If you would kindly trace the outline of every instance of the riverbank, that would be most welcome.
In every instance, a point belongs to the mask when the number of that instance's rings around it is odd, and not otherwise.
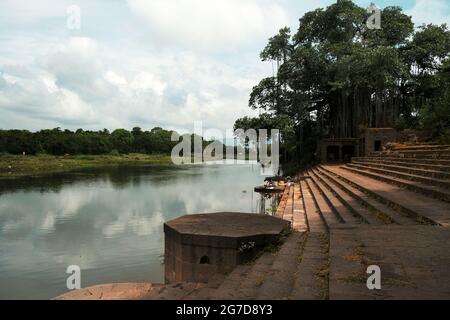
[[[172,164],[170,155],[157,155],[139,154],[117,155],[87,155],[65,156],[56,156],[43,154],[37,155],[10,155],[0,155],[0,178],[13,177],[33,176],[70,171],[79,169],[101,167],[129,165],[164,164]]]

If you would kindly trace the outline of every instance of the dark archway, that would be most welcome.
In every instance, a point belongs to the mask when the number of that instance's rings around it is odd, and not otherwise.
[[[210,260],[208,256],[203,256],[202,258],[201,256],[200,263],[201,264],[211,264]]]
[[[327,162],[336,162],[340,160],[339,157],[339,146],[328,146],[327,149]]]
[[[374,140],[374,151],[379,152],[377,151],[381,151],[382,142],[380,140],[376,140],[375,142]]]
[[[346,162],[350,162],[351,160],[351,158],[355,157],[355,146],[351,145],[344,145],[342,149],[342,153],[343,161]]]

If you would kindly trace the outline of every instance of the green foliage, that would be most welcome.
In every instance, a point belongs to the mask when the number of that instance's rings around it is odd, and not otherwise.
[[[133,152],[140,153],[169,154],[176,143],[171,141],[172,131],[168,131],[161,128],[156,128],[150,131],[143,131],[139,128],[134,128],[131,132],[124,129],[119,129],[115,130],[111,133],[106,129],[99,131],[86,131],[79,129],[74,132],[69,130],[62,130],[59,128],[42,130],[34,133],[24,130],[0,130],[0,153],[21,154],[24,152],[27,154],[45,153],[55,155],[103,155],[110,154],[116,156]]]
[[[110,138],[113,148],[119,151],[120,153],[127,154],[132,151],[133,135],[128,131],[124,129],[115,129],[111,134],[111,138]]]
[[[325,137],[345,138],[352,137],[358,138],[365,127],[393,127],[434,129],[436,137],[445,136],[449,126],[448,75],[448,63],[450,48],[450,32],[446,25],[425,25],[415,30],[410,17],[403,13],[400,7],[387,7],[381,11],[382,29],[378,30],[369,29],[366,24],[369,15],[365,9],[348,0],[339,0],[329,7],[308,12],[301,18],[298,31],[291,36],[290,30],[285,28],[269,40],[261,55],[262,61],[275,60],[279,66],[276,76],[263,79],[253,88],[249,102],[250,108],[263,110],[263,114],[255,119],[245,118],[236,120],[235,127],[272,129],[276,120],[284,117],[289,120],[281,125],[283,140],[282,150],[284,162],[292,161],[302,165],[313,161],[317,141]]]
[[[434,83],[434,88],[432,89],[435,93],[426,105],[422,106],[419,112],[419,119],[420,117],[422,127],[427,128],[432,130],[435,141],[439,143],[450,144],[450,58],[443,65],[440,71],[436,75]]]
[[[120,154],[118,150],[117,149],[113,149],[110,153],[111,156],[120,156]]]

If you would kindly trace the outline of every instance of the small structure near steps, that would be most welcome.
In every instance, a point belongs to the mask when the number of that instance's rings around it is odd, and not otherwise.
[[[282,233],[290,227],[290,223],[285,220],[266,215],[230,212],[188,215],[167,222],[164,226],[165,238],[165,277],[166,283],[188,282],[205,283],[216,274],[226,274],[230,272],[238,265],[243,264],[255,258],[257,254],[267,246],[278,242]]]

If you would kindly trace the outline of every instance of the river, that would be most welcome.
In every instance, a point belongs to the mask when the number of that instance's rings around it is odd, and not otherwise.
[[[10,180],[0,180],[0,299],[48,299],[67,291],[66,284],[68,265],[78,265],[81,269],[81,286],[85,287],[103,283],[120,282],[163,282],[164,222],[185,214],[203,213],[224,211],[259,212],[261,199],[252,189],[264,181],[257,164],[249,165],[144,166],[86,170],[35,178],[25,178]]]

